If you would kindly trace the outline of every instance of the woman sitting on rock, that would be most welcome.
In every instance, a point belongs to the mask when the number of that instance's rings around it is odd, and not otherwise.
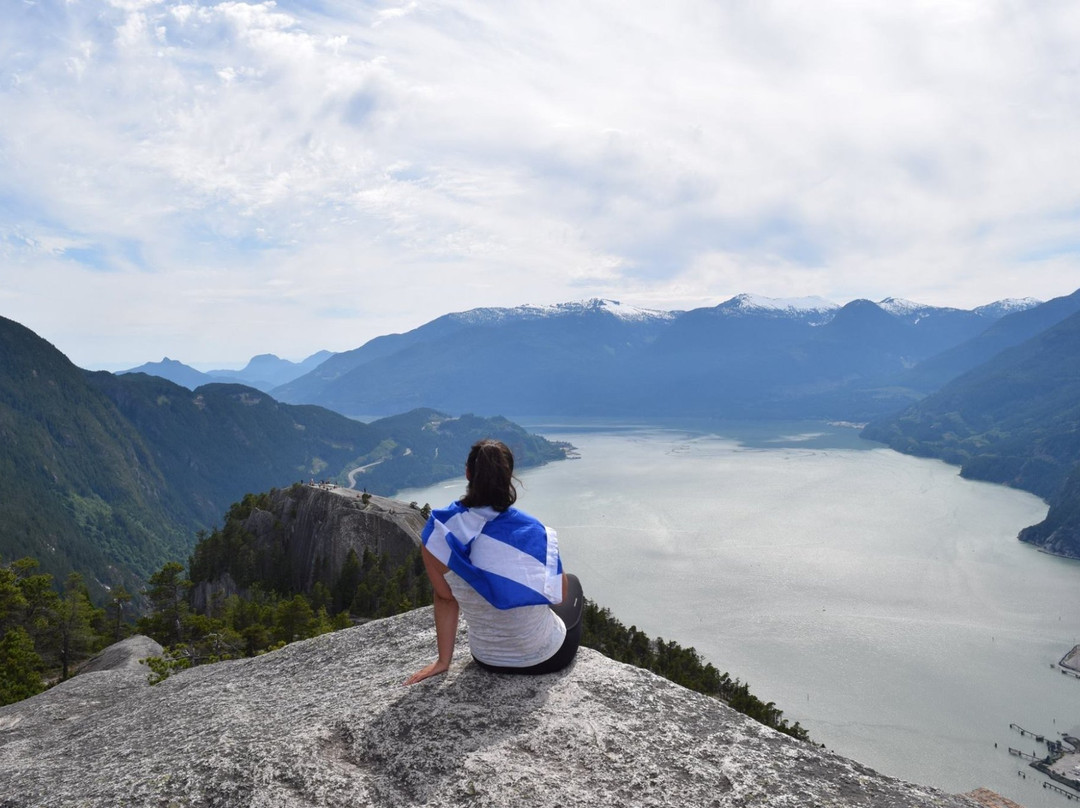
[[[447,671],[452,660],[460,610],[465,616],[472,655],[481,667],[498,673],[541,674],[562,670],[573,660],[580,642],[583,595],[577,576],[564,574],[554,531],[513,506],[517,496],[513,481],[514,456],[504,443],[487,439],[473,445],[466,461],[467,494],[445,509],[433,511],[423,531],[423,560],[434,591],[434,614],[439,659],[408,678],[407,685]]]

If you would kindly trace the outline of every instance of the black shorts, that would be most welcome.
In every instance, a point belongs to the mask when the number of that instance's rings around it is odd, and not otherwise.
[[[549,658],[539,663],[527,667],[493,666],[474,658],[478,665],[491,672],[525,675],[538,675],[556,672],[568,666],[572,661],[580,644],[584,603],[582,587],[576,575],[567,574],[567,595],[560,604],[552,605],[551,610],[557,614],[566,626],[566,636],[560,648]]]

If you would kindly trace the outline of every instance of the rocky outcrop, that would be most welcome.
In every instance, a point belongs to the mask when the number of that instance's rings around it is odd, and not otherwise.
[[[129,670],[140,671],[145,675],[150,672],[143,660],[149,657],[162,655],[163,647],[151,638],[141,635],[135,635],[108,647],[81,665],[78,670],[79,674],[103,671]]]
[[[420,544],[419,534],[426,521],[419,510],[397,500],[368,495],[366,502],[361,492],[342,488],[299,485],[275,491],[270,496],[272,506],[269,511],[253,511],[244,527],[268,544],[275,540],[284,540],[291,563],[312,575],[319,563],[327,563],[333,571],[339,570],[351,548],[362,556],[364,549],[389,554],[393,563],[399,563]]]
[[[610,806],[932,806],[958,808],[972,801],[888,778],[856,763],[775,732],[711,699],[584,648],[569,670],[539,678],[488,674],[469,660],[462,635],[450,673],[407,688],[401,680],[434,658],[435,640],[430,607],[302,642],[263,656],[186,670],[151,688],[144,675],[127,667],[80,675],[38,696],[0,709],[0,806],[282,806],[508,806],[521,805]]]
[[[426,520],[419,509],[399,501],[338,487],[300,484],[284,489],[275,489],[268,494],[269,508],[253,510],[244,523],[244,528],[253,535],[261,557],[272,558],[281,553],[293,579],[291,585],[294,591],[310,592],[316,581],[336,579],[351,549],[362,557],[366,548],[377,554],[387,554],[394,565],[400,564],[420,543],[420,532]],[[216,594],[231,595],[237,590],[233,581],[227,575],[212,582],[198,582],[193,593],[193,607],[201,612]]]

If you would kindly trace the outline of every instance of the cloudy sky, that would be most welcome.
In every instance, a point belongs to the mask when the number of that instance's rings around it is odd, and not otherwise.
[[[353,0],[281,0],[276,3],[151,0],[6,0],[0,13],[0,313],[35,330],[83,367],[121,368],[168,356],[202,367],[238,365],[257,352],[299,359],[319,349],[348,350],[379,334],[408,330],[448,311],[606,297],[660,310],[711,306],[743,291],[777,297],[819,295],[838,303],[891,296],[966,308],[1009,297],[1051,298],[1080,288],[1080,5],[1073,0],[915,0],[877,4],[851,0],[648,0],[357,2]]]

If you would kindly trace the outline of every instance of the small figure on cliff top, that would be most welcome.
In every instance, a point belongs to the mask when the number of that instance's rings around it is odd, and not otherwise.
[[[433,510],[422,533],[423,560],[434,591],[434,613],[439,659],[406,679],[408,685],[447,671],[452,659],[460,612],[468,622],[470,651],[479,666],[499,673],[540,674],[561,670],[572,662],[580,642],[583,595],[577,576],[564,574],[555,531],[513,506],[517,496],[513,481],[514,456],[504,443],[486,439],[473,445],[466,461],[467,494],[445,509]]]

